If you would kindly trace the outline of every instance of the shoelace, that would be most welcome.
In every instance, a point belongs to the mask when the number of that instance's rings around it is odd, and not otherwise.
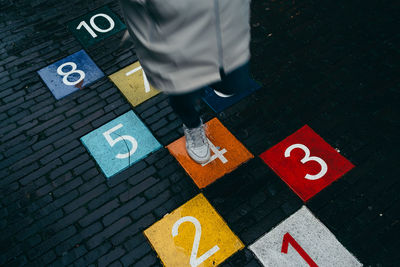
[[[199,128],[189,129],[187,129],[188,134],[189,138],[189,144],[191,145],[193,144],[195,148],[196,147],[202,146],[206,141],[206,139],[205,135],[204,135],[201,127],[197,127]]]

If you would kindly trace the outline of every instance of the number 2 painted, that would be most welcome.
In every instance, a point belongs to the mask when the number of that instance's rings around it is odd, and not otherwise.
[[[305,145],[301,144],[295,144],[290,146],[286,149],[284,154],[286,158],[289,157],[292,150],[297,148],[302,150],[306,153],[304,157],[301,161],[303,164],[310,161],[316,161],[321,166],[321,170],[318,174],[314,175],[306,174],[305,178],[309,180],[316,180],[321,178],[327,173],[328,167],[325,161],[318,157],[312,156],[310,158],[310,151]]]
[[[196,231],[191,253],[190,262],[191,267],[196,267],[201,264],[207,259],[217,252],[219,249],[218,245],[216,245],[198,258],[197,257],[201,235],[201,225],[199,221],[194,217],[190,216],[180,218],[173,226],[172,231],[172,236],[175,237],[178,235],[178,229],[181,224],[185,222],[189,222],[193,224],[195,227]]]

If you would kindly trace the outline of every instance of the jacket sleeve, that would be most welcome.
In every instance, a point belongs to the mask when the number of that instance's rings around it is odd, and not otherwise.
[[[121,8],[130,36],[131,36],[136,47],[138,42],[142,43],[142,44],[147,42],[149,38],[149,33],[152,23],[148,13],[147,6],[147,0],[120,0]]]

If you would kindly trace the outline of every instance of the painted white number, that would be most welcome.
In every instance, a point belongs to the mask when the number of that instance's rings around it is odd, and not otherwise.
[[[214,93],[218,96],[223,98],[227,98],[233,96],[233,94],[230,95],[224,94],[218,91],[214,90]]]
[[[178,229],[181,224],[185,222],[188,222],[192,223],[195,227],[196,231],[190,258],[190,266],[195,267],[201,264],[207,259],[218,251],[219,249],[218,245],[216,245],[201,256],[198,259],[197,256],[201,235],[201,225],[199,221],[195,218],[191,216],[188,216],[181,218],[173,225],[172,232],[172,236],[175,237],[178,235]]]
[[[121,141],[125,141],[123,140],[129,141],[132,145],[132,147],[130,151],[126,153],[122,154],[117,154],[116,157],[117,158],[121,159],[126,158],[132,155],[137,150],[138,144],[136,140],[136,139],[131,136],[127,135],[119,136],[118,138],[114,139],[112,139],[111,134],[112,133],[117,130],[123,127],[123,124],[119,123],[121,124],[119,124],[103,133],[104,136],[107,141],[110,145],[112,148],[117,142]]]
[[[92,30],[92,28],[96,31],[98,32],[105,33],[110,31],[115,27],[115,23],[113,19],[109,16],[108,15],[103,13],[100,13],[95,15],[90,18],[90,22],[91,28],[90,27],[85,21],[81,21],[79,25],[78,25],[76,29],[80,30],[82,26],[86,29],[93,38],[97,38],[97,34]],[[94,20],[98,17],[102,17],[108,20],[108,21],[110,25],[107,29],[102,29],[97,26]]]
[[[288,252],[288,247],[290,243],[292,246],[307,263],[310,267],[318,267],[318,266],[307,253],[297,242],[290,234],[288,231],[284,236],[283,239],[282,245],[281,252],[287,254]]]
[[[210,158],[208,162],[201,164],[204,168],[204,166],[218,158],[219,159],[220,159],[223,164],[227,163],[228,161],[224,156],[224,155],[227,151],[225,148],[221,150],[218,150],[215,146],[211,141],[207,139],[210,147],[210,150],[214,153]]]
[[[314,175],[306,174],[305,178],[311,180],[315,180],[319,179],[325,175],[327,173],[328,167],[325,161],[318,157],[312,156],[310,158],[310,151],[305,145],[301,144],[295,144],[288,147],[285,152],[285,157],[290,157],[290,154],[292,150],[297,148],[302,150],[306,153],[304,157],[301,161],[303,164],[309,161],[314,161],[318,162],[321,167],[321,171],[318,174]]]
[[[63,83],[69,86],[72,86],[77,84],[81,82],[85,77],[85,73],[81,70],[77,70],[77,65],[73,62],[66,62],[58,67],[57,69],[57,73],[62,76],[64,76],[62,82],[63,80]],[[79,79],[73,82],[71,82],[68,80],[68,76],[74,73],[78,73],[80,77]],[[66,66],[70,66],[72,69],[69,71],[68,72],[64,72],[63,69]]]
[[[145,92],[147,93],[150,92],[150,86],[148,81],[146,75],[141,66],[138,67],[130,71],[125,74],[127,76],[129,76],[136,72],[140,70],[142,70],[144,83]]]

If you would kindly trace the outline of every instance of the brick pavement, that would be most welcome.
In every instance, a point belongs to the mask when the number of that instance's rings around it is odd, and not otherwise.
[[[57,101],[37,74],[38,70],[83,48],[66,27],[66,22],[107,4],[117,14],[122,14],[116,1],[21,1],[1,0],[0,35],[0,195],[0,266],[61,266],[65,265],[128,266],[161,266],[159,259],[142,233],[146,228],[189,200],[200,192],[176,160],[164,148],[107,180],[94,160],[83,146],[79,138],[107,122],[132,109],[115,85],[105,77],[88,87]],[[335,235],[342,244],[367,266],[398,266],[400,262],[397,250],[400,246],[398,239],[392,239],[399,231],[399,185],[394,168],[398,165],[394,148],[398,145],[399,59],[399,34],[395,24],[399,8],[395,1],[330,1],[322,3],[315,1],[252,1],[252,75],[264,85],[262,89],[220,114],[215,114],[204,105],[205,120],[217,116],[224,124],[254,155],[258,155],[305,124],[309,125],[357,167],[311,199],[306,205]],[[203,192],[231,228],[247,246],[302,206],[302,201],[257,157],[208,187]],[[165,95],[159,94],[134,109],[164,147],[181,136],[180,122],[170,108]],[[118,48],[122,32],[85,50],[105,74],[109,75],[136,61],[134,48]],[[222,266],[261,266],[252,253],[246,248],[228,259]]]

